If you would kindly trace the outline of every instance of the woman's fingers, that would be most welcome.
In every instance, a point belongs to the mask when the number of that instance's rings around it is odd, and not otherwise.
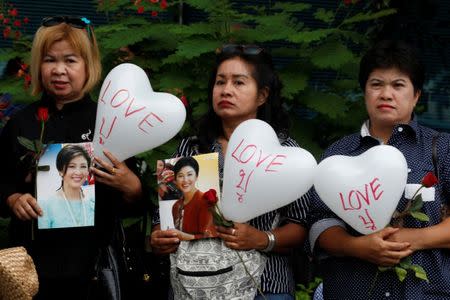
[[[177,250],[180,240],[179,240],[177,232],[172,230],[156,230],[152,232],[151,239],[151,245],[155,252],[161,254],[166,254],[175,252]]]
[[[109,151],[105,149],[103,152],[105,156],[109,159],[113,166],[117,166],[117,167],[122,164],[123,164],[122,162],[118,161],[116,157]]]

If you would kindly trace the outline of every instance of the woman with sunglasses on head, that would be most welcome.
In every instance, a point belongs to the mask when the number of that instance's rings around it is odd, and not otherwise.
[[[34,183],[33,162],[27,156],[23,159],[28,150],[18,142],[18,137],[25,137],[31,140],[43,139],[43,143],[74,143],[91,141],[94,132],[97,104],[90,98],[89,93],[99,80],[101,73],[100,55],[92,27],[86,18],[57,16],[44,19],[34,38],[31,53],[32,94],[42,95],[40,100],[31,104],[15,115],[6,125],[0,138],[0,155],[4,169],[0,176],[0,205],[2,215],[11,216],[10,238],[13,245],[23,245],[29,250],[35,262],[39,276],[40,288],[36,299],[87,299],[94,267],[100,249],[113,244],[119,213],[124,205],[138,200],[141,195],[141,183],[137,176],[122,162],[117,161],[108,151],[104,153],[111,161],[105,161],[95,158],[96,164],[103,169],[91,167],[96,179],[96,198],[95,225],[91,227],[43,230],[37,230],[35,221],[44,214],[34,196]],[[41,121],[37,111],[47,111],[48,115]],[[92,299],[100,299],[99,295],[92,295]],[[46,124],[41,127],[41,122]]]
[[[247,120],[256,118],[268,122],[278,134],[282,146],[298,147],[297,143],[287,135],[288,126],[287,122],[288,118],[282,109],[281,84],[273,66],[271,56],[263,49],[257,46],[239,45],[227,45],[222,48],[217,57],[208,88],[209,110],[199,123],[197,136],[184,139],[178,147],[177,156],[193,156],[201,153],[218,152],[219,158],[220,178],[223,179],[223,169],[224,159],[230,137],[239,124]],[[299,199],[291,204],[253,219],[245,224],[235,223],[233,228],[217,227],[220,237],[230,249],[245,250],[255,249],[267,253],[268,259],[261,281],[261,287],[266,299],[293,299],[294,285],[292,270],[286,255],[292,248],[298,247],[303,243],[306,233],[303,225],[306,217],[307,205],[304,199]],[[162,230],[156,225],[152,233],[151,242],[154,251],[164,254],[176,252],[179,242],[176,232],[172,230]]]

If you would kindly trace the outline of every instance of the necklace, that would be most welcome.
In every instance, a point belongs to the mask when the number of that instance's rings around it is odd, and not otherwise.
[[[65,201],[63,202],[65,203],[70,216],[72,220],[74,226],[82,226],[86,224],[87,217],[86,216],[86,211],[84,198],[82,193],[80,189],[81,208],[83,217],[83,221],[82,223],[80,219],[80,222],[76,219],[71,206],[68,199],[67,198],[64,189],[62,189],[62,193]]]

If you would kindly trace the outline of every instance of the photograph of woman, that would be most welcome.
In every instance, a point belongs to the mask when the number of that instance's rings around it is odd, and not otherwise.
[[[94,226],[95,204],[95,199],[93,191],[89,191],[90,188],[82,188],[87,183],[89,175],[91,163],[91,158],[83,146],[75,144],[64,145],[57,155],[56,160],[56,168],[58,172],[58,180],[60,184],[56,191],[52,196],[43,198],[38,200],[43,210],[43,216],[38,219],[38,228],[43,229],[90,226]]]
[[[199,164],[195,158],[191,157],[181,157],[175,164],[173,168],[175,179],[175,183],[182,192],[183,196],[179,200],[175,202],[172,208],[172,212],[175,228],[182,232],[184,240],[189,240],[201,238],[218,237],[215,227],[207,199],[204,198],[204,193],[197,188],[197,182],[199,174]]]

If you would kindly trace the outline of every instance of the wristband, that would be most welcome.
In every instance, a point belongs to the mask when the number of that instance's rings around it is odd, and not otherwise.
[[[260,250],[264,252],[268,252],[272,251],[275,246],[276,241],[275,236],[272,231],[264,231],[266,234],[268,238],[268,243],[265,249]]]

